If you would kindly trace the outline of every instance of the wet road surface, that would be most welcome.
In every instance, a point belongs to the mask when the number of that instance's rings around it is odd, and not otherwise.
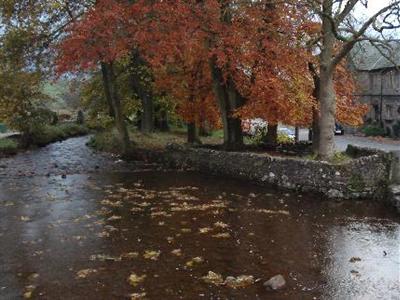
[[[382,205],[373,201],[331,202],[311,195],[282,192],[237,181],[204,176],[193,173],[162,170],[155,166],[138,163],[127,164],[107,155],[94,153],[84,146],[87,138],[77,138],[0,161],[0,210],[0,299],[122,299],[400,299],[400,218]],[[287,282],[286,288],[279,291],[267,291],[261,283],[278,274],[282,274]],[[253,275],[240,287],[230,284],[220,284],[227,276]],[[210,277],[204,278],[211,271],[220,276],[210,281]]]

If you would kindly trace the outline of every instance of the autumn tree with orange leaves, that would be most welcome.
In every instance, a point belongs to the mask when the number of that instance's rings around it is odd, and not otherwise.
[[[320,127],[319,117],[320,77],[318,59],[307,43],[320,26],[309,22],[309,8],[295,1],[277,2],[272,0],[250,1],[216,0],[134,1],[101,0],[70,28],[67,36],[59,47],[58,72],[93,69],[101,65],[103,76],[105,93],[114,113],[117,127],[126,150],[129,144],[129,139],[125,124],[115,79],[113,64],[118,60],[131,55],[132,51],[139,52],[141,57],[152,70],[156,88],[161,92],[171,94],[176,102],[177,112],[189,125],[189,142],[198,142],[197,129],[204,121],[216,126],[220,123],[224,130],[224,145],[229,149],[241,147],[243,143],[241,120],[259,117],[267,120],[271,131],[276,130],[278,122],[296,126],[309,126],[314,120],[315,130]],[[334,82],[338,97],[336,119],[347,124],[358,124],[366,109],[353,101],[353,83],[344,63],[336,69]]]

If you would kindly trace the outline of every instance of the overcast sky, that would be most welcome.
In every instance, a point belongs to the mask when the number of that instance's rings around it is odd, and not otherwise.
[[[368,8],[365,8],[363,5],[359,4],[358,3],[357,13],[359,13],[363,15],[372,15],[374,14],[384,7],[390,3],[390,0],[369,0],[368,3]]]

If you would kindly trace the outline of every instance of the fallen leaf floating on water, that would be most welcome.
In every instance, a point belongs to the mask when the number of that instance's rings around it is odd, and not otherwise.
[[[120,216],[119,216],[114,215],[110,217],[106,220],[110,221],[119,220],[123,218]]]
[[[129,276],[128,280],[129,284],[134,287],[135,287],[139,284],[144,281],[147,276],[146,275],[138,276],[137,274],[133,273]]]
[[[200,228],[199,231],[200,233],[205,234],[213,230],[212,228],[208,227],[203,227],[205,228]]]
[[[105,199],[100,202],[103,205],[113,207],[121,207],[123,206],[121,201],[111,201],[107,199]]]
[[[128,259],[134,259],[138,257],[139,255],[139,253],[137,252],[127,252],[129,253],[125,253],[121,254],[121,258]]]
[[[30,217],[24,216],[22,216],[20,217],[21,221],[26,222],[30,221],[31,220]]]
[[[224,229],[229,227],[229,225],[225,223],[218,221],[219,222],[215,222],[214,225],[216,227],[222,228]]]
[[[143,255],[144,258],[147,259],[154,260],[158,260],[159,257],[161,253],[161,251],[158,251],[146,250],[144,254]]]
[[[237,277],[230,276],[226,277],[224,284],[229,287],[235,289],[240,288],[244,288],[248,286],[253,285],[255,282],[255,280],[253,276],[251,275],[241,275]]]
[[[104,231],[102,232],[97,234],[98,237],[103,238],[111,236],[110,235],[110,233],[106,231]]]
[[[246,210],[249,212],[253,212],[269,214],[273,215],[277,214],[286,215],[290,215],[290,212],[285,210],[277,210],[261,209],[250,209]]]
[[[224,238],[226,239],[231,237],[230,233],[226,233],[228,232],[224,233],[220,233],[213,235],[212,236],[212,237],[217,238],[223,239]]]
[[[207,275],[201,278],[206,282],[209,283],[216,285],[226,285],[227,287],[235,289],[240,288],[244,288],[248,286],[253,285],[255,282],[254,276],[250,275],[241,275],[236,277],[232,276],[227,276],[225,280],[223,279],[222,275],[211,271],[209,271]]]
[[[216,285],[222,285],[224,282],[222,275],[219,274],[211,271],[209,271],[207,275],[202,277],[202,278],[206,283],[210,283]]]
[[[35,291],[36,287],[37,286],[32,285],[28,285],[30,286],[26,286],[25,289],[23,296],[24,299],[31,299],[34,291]]]
[[[99,254],[95,255],[91,255],[90,258],[91,261],[103,261],[101,262],[108,261],[120,261],[123,259],[120,257],[115,257],[103,254]]]
[[[92,274],[97,273],[97,270],[95,269],[85,269],[78,271],[76,274],[76,278],[79,279],[83,279],[87,277]]]
[[[204,258],[200,257],[194,257],[194,258],[187,262],[186,263],[185,265],[188,267],[192,267],[197,264],[200,264],[204,262]]]
[[[174,249],[176,250],[172,250],[171,253],[172,254],[176,256],[181,256],[182,254],[182,250],[180,249]]]
[[[362,258],[356,257],[352,257],[349,261],[349,262],[354,263],[362,260],[360,259]]]
[[[130,295],[131,299],[132,300],[143,299],[145,298],[147,294],[145,293],[133,293]]]

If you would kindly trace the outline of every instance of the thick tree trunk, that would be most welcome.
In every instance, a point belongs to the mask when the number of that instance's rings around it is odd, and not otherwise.
[[[264,139],[264,143],[269,146],[276,146],[278,141],[278,126],[279,125],[275,124],[268,123],[267,132],[267,133]]]
[[[107,90],[106,95],[108,94],[111,98],[109,99],[112,104],[113,110],[115,118],[115,125],[118,131],[123,154],[125,155],[128,154],[130,147],[130,140],[123,113],[119,95],[117,90],[115,76],[112,63],[107,64],[103,63],[102,65],[103,79],[105,90]]]
[[[244,100],[237,90],[232,80],[230,78],[226,84],[221,71],[216,65],[215,58],[210,60],[210,66],[212,73],[213,88],[218,104],[220,111],[224,134],[224,147],[230,150],[237,149],[243,147],[243,137],[241,123],[241,119],[233,116],[235,110],[242,106],[244,104]]]
[[[131,66],[132,70],[131,73],[132,87],[134,91],[141,101],[142,105],[142,109],[140,126],[140,130],[144,133],[149,133],[154,131],[154,125],[155,121],[154,112],[154,102],[153,95],[150,89],[143,80],[150,76],[147,70],[146,62],[142,59],[137,49],[132,51],[131,60]]]
[[[102,76],[104,90],[105,96],[108,106],[109,112],[109,116],[113,118],[115,117],[114,109],[113,104],[111,92],[110,83],[108,77],[108,69],[106,64],[102,62],[101,64]]]
[[[320,102],[319,137],[318,156],[322,159],[326,160],[330,158],[334,155],[335,150],[334,135],[335,122],[336,108],[336,101],[332,71],[321,68],[320,78],[321,82],[320,94],[319,98]]]
[[[312,146],[313,152],[317,154],[319,149],[320,134],[319,131],[319,113],[318,109],[314,108],[313,111],[312,131],[311,142],[312,140]]]
[[[149,133],[153,131],[154,131],[154,110],[153,99],[154,98],[145,96],[141,98],[142,105],[141,124],[141,128],[140,128],[143,133]]]
[[[336,109],[336,100],[333,77],[335,67],[332,58],[334,54],[334,48],[335,36],[333,30],[331,17],[333,14],[333,0],[324,0],[322,6],[324,15],[322,19],[322,33],[323,31],[322,47],[320,57],[319,88],[319,95],[318,99],[320,104],[319,135],[318,156],[320,159],[327,160],[333,157],[335,149],[334,140],[335,115]]]
[[[201,142],[199,136],[199,130],[195,123],[194,122],[187,124],[187,142],[190,144],[201,144]]]

